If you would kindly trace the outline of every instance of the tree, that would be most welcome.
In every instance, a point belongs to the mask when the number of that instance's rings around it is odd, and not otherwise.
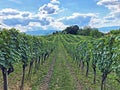
[[[90,36],[91,36],[95,38],[99,38],[103,36],[104,34],[98,31],[98,29],[93,29],[92,31],[91,29]]]
[[[120,34],[120,29],[116,30],[111,30],[110,33],[115,35]]]
[[[70,34],[75,34],[76,36],[78,29],[79,31],[79,27],[77,25],[73,25],[73,26],[68,27],[64,30],[61,32],[65,33]]]

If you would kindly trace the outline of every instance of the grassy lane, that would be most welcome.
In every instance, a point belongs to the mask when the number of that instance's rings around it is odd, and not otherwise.
[[[51,64],[51,65],[47,74],[42,82],[42,84],[41,84],[39,89],[42,90],[48,90],[50,81],[52,76],[53,70],[53,66],[54,66],[56,61],[56,57],[54,57],[54,59]]]
[[[62,47],[64,51],[63,55],[64,55],[67,63],[66,64],[68,71],[69,69],[70,74],[72,77],[74,81],[74,88],[75,86],[74,90],[83,90],[83,86],[82,86],[80,81],[78,79],[74,70],[72,66],[73,64],[73,62],[71,62],[71,58],[72,59],[67,52],[64,46],[62,44]]]
[[[67,63],[65,53],[63,46],[61,42],[58,42],[58,49],[56,55],[56,63],[54,67],[53,72],[52,78],[49,86],[49,90],[75,90],[74,80],[71,75],[70,72],[70,70],[68,70],[67,65]]]
[[[44,65],[42,65],[35,75],[32,77],[32,82],[31,80],[32,85],[31,83],[32,89],[33,90],[43,90],[45,89],[40,89],[42,84],[43,84],[44,81],[48,73],[51,68],[52,63],[53,65],[54,60],[54,56],[56,52],[54,50],[53,52],[49,57],[47,61],[46,59],[46,63],[45,61]]]

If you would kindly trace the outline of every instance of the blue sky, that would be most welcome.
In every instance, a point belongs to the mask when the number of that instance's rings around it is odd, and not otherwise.
[[[3,28],[3,27],[10,28],[14,27],[18,29],[23,32],[35,30],[62,30],[71,25],[77,25],[80,27],[89,26],[98,28],[105,27],[116,26],[120,26],[120,0],[0,0],[0,27]]]

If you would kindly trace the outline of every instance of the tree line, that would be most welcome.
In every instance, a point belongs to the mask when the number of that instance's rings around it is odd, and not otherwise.
[[[91,36],[95,38],[98,38],[104,36],[104,33],[100,32],[97,28],[92,28],[89,26],[87,26],[83,28],[79,28],[79,26],[75,25],[71,26],[70,26],[66,28],[66,29],[62,31],[62,33],[67,34],[81,35],[86,36]]]
[[[99,28],[91,28],[90,26],[86,26],[82,28],[78,28],[80,27],[77,25],[73,25],[68,27],[67,27],[62,31],[57,31],[52,33],[55,34],[59,34],[57,33],[65,34],[69,34],[78,35],[87,36],[91,36],[95,38],[99,38],[105,36],[105,35],[114,34],[115,35],[120,34],[120,29],[116,30],[111,30],[110,32],[106,33],[101,32],[97,29]]]

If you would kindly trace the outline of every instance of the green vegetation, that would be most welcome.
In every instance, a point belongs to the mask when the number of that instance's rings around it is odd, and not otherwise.
[[[15,29],[9,29],[11,30],[4,29],[0,31],[0,70],[1,68],[0,77],[0,89],[3,90],[9,90],[7,89],[14,90],[49,90],[47,89],[54,90],[79,90],[77,89],[84,90],[119,90],[120,86],[119,87],[120,81],[120,38],[119,34],[114,33],[110,33],[107,35],[101,37],[96,29],[95,30],[88,30],[88,28],[84,28],[88,33],[89,31],[88,35],[71,35],[76,33],[71,31],[71,28],[78,32],[80,28],[76,26],[72,26],[68,28],[70,33],[66,34],[63,34],[58,32],[59,34],[50,35],[46,36],[33,36],[22,33]],[[97,37],[95,36],[94,36],[96,33]],[[119,31],[114,31],[117,32]]]
[[[120,29],[118,30],[112,30],[111,29],[110,34],[119,35],[120,33]]]
[[[73,26],[67,27],[66,29],[62,31],[62,33],[67,34],[81,35],[86,36],[91,36],[95,38],[98,38],[103,36],[105,35],[96,28],[92,28],[87,26],[82,29],[78,29],[80,28],[76,25]]]
[[[63,47],[61,42],[58,42],[58,50],[56,51],[59,51],[57,55],[56,56],[56,64],[54,65],[54,69],[52,77],[50,84],[50,90],[75,90],[75,88],[74,83],[75,83],[71,75],[70,76],[70,72],[67,68],[67,61],[66,54]]]
[[[89,73],[91,73],[92,73],[94,77],[93,78],[93,85],[96,86],[96,77],[100,77],[101,75],[101,81],[99,83],[101,82],[101,90],[106,90],[107,87],[107,90],[113,90],[110,88],[105,86],[109,86],[114,86],[114,83],[118,83],[115,85],[119,84],[119,82],[120,78],[116,76],[118,76],[118,72],[115,72],[116,70],[119,71],[119,64],[120,66],[119,59],[119,51],[120,53],[119,46],[120,46],[119,41],[119,36],[108,36],[106,37],[94,40],[86,40],[84,39],[79,42],[75,47],[75,45],[74,43],[70,44],[72,43],[66,42],[64,40],[64,45],[66,48],[68,52],[73,58],[73,59],[77,64],[77,65],[81,70],[81,72],[84,76],[84,70],[85,72],[86,79],[87,78],[89,78]],[[110,77],[111,79],[111,81],[108,79],[109,82],[107,82],[106,79]],[[114,90],[116,90],[119,88],[114,87]],[[93,69],[92,72],[90,70],[91,67]],[[108,85],[108,83],[110,83],[112,84]],[[94,89],[98,89],[97,87]],[[118,79],[117,80],[117,81],[114,80]],[[107,85],[106,85],[106,81],[107,83]],[[86,72],[85,70],[86,69]],[[100,87],[100,84],[99,85]]]
[[[43,41],[36,36],[32,36],[24,34],[25,33],[20,33],[16,30],[15,29],[11,29],[9,30],[5,29],[1,31],[0,32],[0,49],[1,47],[0,52],[0,68],[2,71],[4,83],[4,90],[8,90],[8,75],[13,72],[14,72],[14,64],[17,63],[22,63],[22,67],[23,71],[22,74],[23,72],[21,83],[20,90],[23,90],[25,77],[26,69],[26,68],[29,64],[29,71],[28,75],[29,77],[27,78],[30,78],[30,75],[32,71],[31,71],[33,67],[33,64],[35,64],[34,68],[36,69],[33,71],[36,71],[40,65],[41,64],[43,64],[46,59],[53,50],[54,48],[53,42],[45,41]]]

